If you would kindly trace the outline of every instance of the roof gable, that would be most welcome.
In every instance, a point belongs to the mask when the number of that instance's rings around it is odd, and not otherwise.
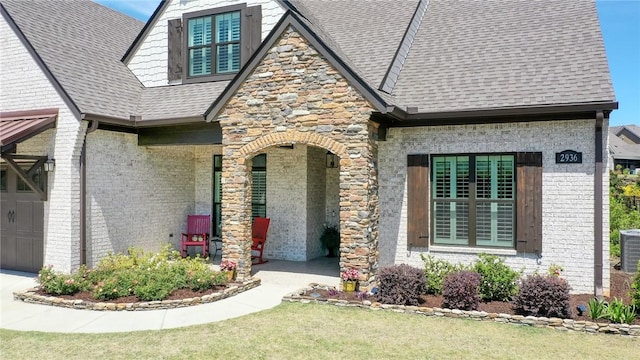
[[[255,68],[263,59],[269,50],[276,42],[279,37],[291,26],[298,32],[335,68],[380,112],[387,112],[387,103],[381,96],[334,52],[311,28],[308,20],[302,18],[293,11],[288,10],[247,63],[228,85],[220,97],[215,100],[204,114],[206,121],[212,121],[218,114],[233,95]]]

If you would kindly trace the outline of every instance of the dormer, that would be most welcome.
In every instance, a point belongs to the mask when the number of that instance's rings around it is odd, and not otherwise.
[[[277,0],[220,0],[216,1],[198,0],[168,0],[162,2],[123,58],[124,62],[146,87],[230,80],[242,67],[285,12]]]

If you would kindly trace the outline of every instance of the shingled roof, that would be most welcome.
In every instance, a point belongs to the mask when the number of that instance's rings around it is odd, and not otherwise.
[[[545,1],[515,0],[504,1],[398,0],[279,0],[282,6],[296,14],[296,18],[331,55],[340,59],[352,77],[382,102],[378,109],[388,109],[396,116],[410,116],[415,119],[458,113],[476,113],[497,109],[543,109],[547,107],[579,104],[591,108],[610,110],[617,107],[610,77],[594,1],[581,0]],[[200,118],[208,105],[215,106],[233,86],[226,82],[144,88],[120,59],[140,38],[142,23],[86,0],[45,1],[0,0],[19,28],[78,107],[81,112],[122,119],[135,115],[146,121],[166,121],[171,119]],[[161,3],[154,16],[159,15],[167,4]]]
[[[397,105],[418,107],[418,112],[436,112],[558,104],[584,103],[615,100],[594,1],[579,0],[547,1],[514,0],[504,1],[463,1],[431,0],[393,94]]]
[[[144,24],[139,21],[88,0],[59,0],[55,1],[37,0],[1,0],[1,4],[53,75],[75,104],[81,113],[128,119],[130,115],[135,114],[142,88],[141,84],[120,59]]]
[[[594,2],[586,2],[582,0],[548,1],[511,0],[507,1],[465,1],[431,0],[421,2],[427,6],[423,17],[417,19],[417,31],[411,39],[411,45],[405,62],[401,64],[397,83],[390,90],[390,103],[403,109],[414,108],[413,112],[434,113],[586,103],[616,102]],[[293,4],[304,14],[305,10],[312,14],[307,17],[329,35],[352,62],[363,79],[381,89],[385,88],[381,80],[392,61],[402,54],[398,52],[393,56],[416,8],[416,1],[379,0],[372,1],[292,0]]]

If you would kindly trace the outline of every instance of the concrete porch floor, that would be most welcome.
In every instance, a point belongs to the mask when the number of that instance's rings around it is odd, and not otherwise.
[[[117,311],[107,312],[71,309],[26,303],[13,300],[13,292],[34,287],[36,274],[1,270],[0,275],[0,328],[14,330],[71,333],[101,333],[167,329],[219,321],[241,316],[277,306],[285,294],[306,286],[311,282],[339,286],[339,273],[338,258],[329,258],[323,257],[305,262],[298,262],[271,260],[264,264],[252,266],[252,275],[262,280],[261,286],[229,298],[211,303],[175,309],[144,311]],[[219,264],[219,258],[214,263]]]

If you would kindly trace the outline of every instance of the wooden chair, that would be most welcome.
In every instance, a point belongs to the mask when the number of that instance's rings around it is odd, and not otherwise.
[[[252,253],[251,260],[253,265],[262,264],[267,262],[268,260],[263,259],[264,247],[267,239],[267,235],[270,219],[266,218],[256,217],[252,229],[252,240],[253,242],[251,248]],[[252,254],[256,251],[256,255]]]
[[[188,215],[187,224],[187,232],[181,234],[181,253],[182,257],[188,256],[187,249],[190,246],[201,246],[202,248],[203,257],[207,258],[209,250],[209,236],[211,223],[211,219],[210,215]]]

